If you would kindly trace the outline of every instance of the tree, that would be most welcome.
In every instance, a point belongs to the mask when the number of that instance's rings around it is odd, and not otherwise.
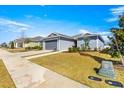
[[[10,43],[10,48],[13,49],[14,49],[14,42],[12,40]]]
[[[113,28],[110,30],[112,34],[111,38],[110,36],[109,38],[111,42],[110,44],[111,48],[110,47],[109,54],[113,57],[120,57],[121,59],[121,61],[124,61],[123,60],[122,56],[124,56],[124,14],[120,16],[119,17],[119,27],[117,28]],[[124,66],[124,63],[122,62],[123,63]]]
[[[124,30],[124,12],[123,14],[119,16],[119,27],[123,28]]]

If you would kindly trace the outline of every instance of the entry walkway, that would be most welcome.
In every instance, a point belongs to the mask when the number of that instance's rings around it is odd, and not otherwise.
[[[16,86],[16,87],[21,88],[56,88],[56,87],[60,88],[64,87],[62,88],[79,88],[88,87],[84,85],[70,79],[63,76],[52,71],[38,65],[31,62],[26,59],[21,57],[21,56],[13,54],[14,53],[10,53],[4,50],[1,50],[0,48],[0,58],[2,58],[6,67],[7,67],[8,72],[9,72]]]

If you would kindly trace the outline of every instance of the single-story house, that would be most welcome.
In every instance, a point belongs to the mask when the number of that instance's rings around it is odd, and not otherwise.
[[[14,47],[17,48],[31,47],[43,45],[42,44],[43,37],[39,36],[31,38],[22,38],[14,40]]]
[[[51,34],[47,36],[47,37],[43,39],[43,49],[46,50],[62,50],[60,51],[68,50],[68,48],[73,46],[80,47],[80,49],[85,42],[84,41],[84,40],[88,40],[90,49],[93,50],[96,48],[98,50],[102,50],[104,47],[104,41],[102,37],[100,35],[96,34],[88,34],[90,33],[76,35],[72,37],[70,36],[65,35],[58,33],[51,33]]]
[[[80,47],[81,48],[83,44],[84,46],[84,44],[86,40],[89,44],[89,48],[92,50],[96,49],[99,50],[105,49],[104,48],[104,41],[102,37],[100,36],[102,35],[97,34],[93,34],[88,33],[84,34],[80,34],[72,37],[77,40],[77,47]]]
[[[51,34],[47,36],[47,37],[43,39],[43,49],[46,50],[68,50],[69,47],[75,46],[76,40],[72,37],[58,33],[51,33]]]
[[[73,46],[82,48],[82,47],[85,43],[86,39],[88,42],[89,47],[91,50],[98,49],[96,50],[100,50],[104,49],[104,41],[102,37],[100,36],[102,35],[96,34],[92,34],[88,33],[84,34],[80,34],[73,36],[69,36],[58,33],[51,33],[51,34],[44,38],[40,36],[32,38],[23,38],[14,40],[14,45],[16,48],[23,47],[29,47],[38,46],[42,44],[44,50],[58,50],[63,51],[68,50],[68,48]]]

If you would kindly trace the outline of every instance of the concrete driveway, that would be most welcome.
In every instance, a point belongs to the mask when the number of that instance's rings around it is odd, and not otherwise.
[[[14,54],[22,57],[26,57],[30,56],[43,54],[48,53],[55,52],[52,50],[41,50],[37,51],[30,51],[24,52],[12,53]]]
[[[88,87],[84,85],[70,79],[63,76],[52,71],[38,65],[31,62],[26,59],[21,57],[20,55],[16,55],[12,53],[6,52],[8,51],[2,50],[0,48],[0,56],[3,60],[5,65],[13,80],[16,86],[16,87],[21,88],[84,88]]]

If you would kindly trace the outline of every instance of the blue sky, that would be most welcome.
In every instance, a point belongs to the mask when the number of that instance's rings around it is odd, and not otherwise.
[[[38,36],[46,36],[51,33],[53,32],[57,32],[68,35],[72,36],[81,33],[88,33],[86,32],[92,33],[96,33],[101,34],[103,38],[107,41],[107,35],[110,35],[110,31],[109,33],[110,28],[115,27],[117,27],[118,23],[117,21],[118,17],[124,10],[124,6],[119,6],[115,5],[111,6],[102,6],[104,5],[99,6],[95,5],[83,6],[45,6],[47,5],[24,6],[18,5],[20,6],[14,6],[10,5],[12,6],[0,6],[0,43],[4,42],[8,42],[11,40],[13,40],[20,37],[23,30],[24,33],[25,31],[25,36],[29,37]]]

